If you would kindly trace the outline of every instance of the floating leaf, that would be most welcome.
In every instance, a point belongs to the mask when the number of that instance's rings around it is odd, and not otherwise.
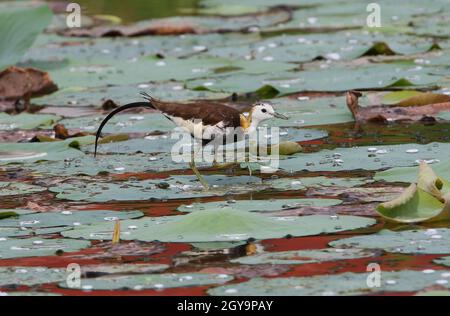
[[[450,267],[450,256],[446,256],[448,257],[444,257],[438,258],[433,260],[433,262],[440,265],[444,265],[445,266]]]
[[[450,253],[450,247],[448,243],[448,239],[450,236],[450,229],[441,228],[443,229],[414,230],[397,232],[383,230],[376,234],[347,238],[331,242],[330,245],[334,247],[343,248],[374,249],[382,249],[388,252],[411,254],[445,254]]]
[[[337,219],[319,215],[315,216],[295,217],[268,217],[263,215],[226,208],[221,208],[193,212],[187,215],[156,218],[146,218],[139,220],[123,221],[121,225],[121,238],[125,240],[153,241],[157,240],[165,242],[203,242],[242,241],[251,238],[260,239],[281,238],[289,234],[293,236],[305,236],[349,230],[369,226],[375,223],[374,219],[352,216],[341,216]],[[64,237],[94,239],[111,239],[113,227],[111,223],[90,226],[63,233]]]
[[[118,201],[156,200],[177,199],[212,196],[219,196],[234,192],[246,192],[260,189],[261,181],[258,177],[240,176],[231,177],[211,175],[204,177],[212,188],[206,192],[195,176],[174,176],[166,179],[156,180],[129,181],[113,183],[109,182],[95,182],[69,181],[49,188],[50,191],[57,193],[57,198],[75,201],[88,201],[95,202]],[[248,182],[253,182],[253,186],[248,186]]]
[[[268,212],[296,208],[300,208],[304,206],[329,206],[341,204],[341,201],[336,199],[271,199],[269,200],[235,200],[215,202],[197,203],[187,205],[183,205],[177,208],[178,211],[185,212],[190,212],[202,210],[216,209],[222,207],[231,207],[236,210],[245,211]]]
[[[64,231],[71,229],[71,227],[65,226],[67,227],[62,227],[40,228],[35,228],[13,227],[4,227],[0,226],[0,238],[13,237],[19,237],[36,236],[41,235],[58,234]]]
[[[1,182],[0,180],[0,196],[10,196],[14,195],[31,194],[39,192],[46,191],[46,188],[44,187],[17,182]]]
[[[420,93],[413,91],[409,93],[413,95],[411,96],[400,100],[394,105],[404,107],[417,106],[421,106],[438,103],[450,102],[450,96],[444,94],[428,93]],[[392,99],[394,98],[398,99],[402,96],[407,95],[406,93],[402,95],[395,95],[395,98],[392,94],[397,93],[392,91],[391,95],[384,96],[384,98]],[[410,91],[405,91],[408,92]]]
[[[422,161],[420,164],[418,184],[412,184],[398,197],[391,201],[380,204],[377,208],[377,212],[387,220],[400,223],[409,223],[428,222],[444,220],[450,218],[450,211],[449,206],[445,204],[446,197],[441,190],[445,186],[445,194],[450,190],[450,184],[446,181],[439,179],[429,165]]]
[[[38,98],[32,100],[33,104],[51,106],[94,106],[99,107],[108,100],[112,100],[119,105],[135,102],[143,101],[139,94],[142,90],[150,91],[154,97],[167,101],[186,101],[200,99],[220,99],[228,97],[229,93],[217,93],[206,91],[195,91],[186,89],[183,82],[167,82],[149,83],[148,82],[131,85],[110,86],[102,87],[69,87],[58,91],[50,95]],[[70,128],[83,128],[91,126],[93,122],[98,124],[101,122],[96,122],[98,117],[81,117],[66,119],[60,122]],[[119,118],[125,118],[136,115],[119,115],[113,118],[111,122],[118,121]],[[120,129],[126,130],[129,126],[124,126]],[[108,128],[108,124],[105,128]],[[147,115],[142,116],[147,117]]]
[[[170,266],[163,264],[144,263],[142,264],[124,264],[113,264],[91,265],[82,265],[81,270],[82,274],[86,275],[93,274],[97,275],[104,274],[142,274],[158,272],[165,270]]]
[[[51,161],[68,159],[83,156],[84,153],[70,146],[74,142],[78,140],[70,139],[66,141],[42,143],[2,143],[0,150],[0,164],[25,163],[34,163],[40,161]]]
[[[431,143],[426,145],[414,144],[410,144],[374,146],[366,146],[347,148],[337,148],[333,150],[324,150],[313,153],[301,153],[286,157],[286,159],[280,159],[279,164],[280,169],[288,171],[300,171],[304,170],[313,171],[334,171],[355,170],[359,169],[366,170],[377,170],[390,167],[399,166],[411,166],[418,165],[420,160],[424,160],[429,161],[443,155],[450,149],[450,144],[442,143]],[[258,169],[260,166],[254,166]]]
[[[31,47],[37,36],[40,33],[51,23],[52,13],[47,4],[37,3],[0,3],[0,28],[2,31],[0,35],[0,70],[7,66],[16,64],[27,50]]]
[[[139,211],[106,211],[102,210],[84,211],[70,211],[66,210],[59,212],[50,212],[21,215],[16,219],[8,219],[0,221],[0,227],[15,227],[38,228],[42,228],[66,226],[79,226],[92,224],[105,221],[112,221],[136,218],[142,217],[143,213]]]
[[[394,200],[380,204],[376,210],[381,216],[390,221],[398,223],[416,223],[433,220],[435,218],[443,211],[444,204],[428,193],[420,189],[418,189],[416,184],[411,184],[403,193]]]
[[[359,186],[372,181],[361,178],[330,178],[321,176],[319,177],[304,177],[284,178],[280,178],[264,182],[270,185],[270,187],[279,190],[303,190],[309,188],[332,187],[336,189],[342,187],[346,188],[350,187]]]
[[[74,252],[90,246],[90,242],[83,240],[61,239],[51,239],[29,238],[27,239],[7,239],[0,242],[1,247],[0,250],[0,258],[3,259],[44,256],[50,256],[54,255],[58,252]]]
[[[33,129],[38,127],[51,126],[61,118],[55,115],[47,114],[37,114],[21,113],[17,115],[11,115],[4,113],[0,113],[0,130],[6,130],[29,129]]]
[[[417,271],[404,270],[397,272],[383,272],[380,287],[367,287],[367,273],[350,273],[350,272],[334,275],[324,275],[309,277],[267,278],[255,278],[249,281],[237,284],[221,286],[208,290],[208,294],[218,296],[309,296],[363,295],[368,294],[386,292],[415,292],[436,284],[439,276],[432,274],[427,274]],[[450,285],[443,285],[449,287]]]
[[[267,252],[231,260],[231,262],[243,264],[302,264],[322,262],[363,258],[374,256],[373,252],[357,249],[328,249],[312,250],[282,251],[283,252]]]
[[[67,279],[67,274],[66,269],[62,269],[41,267],[0,267],[0,286],[15,285],[27,286],[31,286],[50,283],[60,282]]]
[[[108,276],[85,279],[81,279],[81,286],[74,289],[93,290],[141,290],[150,289],[161,290],[170,288],[198,286],[225,283],[233,279],[233,277],[225,274],[179,273],[181,274],[170,273],[172,274],[144,274],[117,276]],[[58,285],[63,288],[68,288],[67,282],[63,282]]]

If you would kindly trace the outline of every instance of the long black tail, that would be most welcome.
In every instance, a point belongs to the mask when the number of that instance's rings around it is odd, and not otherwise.
[[[110,119],[116,114],[125,110],[127,110],[133,108],[143,107],[150,108],[154,108],[154,107],[151,103],[147,102],[134,102],[136,103],[132,103],[121,106],[115,109],[110,113],[107,116],[101,123],[97,131],[96,135],[95,144],[94,157],[96,157],[97,152],[98,140],[101,135],[101,132],[103,128]]]

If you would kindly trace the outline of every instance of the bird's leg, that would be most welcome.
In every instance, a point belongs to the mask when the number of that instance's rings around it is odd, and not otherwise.
[[[235,165],[235,162],[228,162],[224,161],[224,155],[226,158],[226,152],[222,151],[219,151],[219,147],[223,144],[223,149],[226,150],[225,143],[223,143],[221,138],[215,138],[213,143],[214,147],[214,154],[213,167],[219,169],[226,169],[230,167]],[[218,154],[222,155],[221,156],[221,160],[220,158],[221,163],[217,161]]]
[[[189,165],[191,169],[197,177],[200,182],[204,188],[205,190],[209,190],[209,185],[202,175],[200,173],[197,168],[195,164],[195,157],[196,153],[195,149],[195,145],[194,144],[194,149],[195,150],[191,151],[191,161]],[[200,149],[201,151],[201,146]]]

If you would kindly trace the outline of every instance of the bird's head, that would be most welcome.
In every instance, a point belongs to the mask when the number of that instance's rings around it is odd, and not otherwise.
[[[267,102],[258,102],[253,105],[253,106],[250,112],[252,122],[253,121],[259,123],[272,118],[288,119],[288,117],[277,112],[276,112],[271,104]]]

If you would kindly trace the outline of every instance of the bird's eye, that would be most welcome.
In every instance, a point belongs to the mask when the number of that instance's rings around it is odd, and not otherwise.
[[[264,113],[266,113],[268,111],[265,109],[260,110]]]

